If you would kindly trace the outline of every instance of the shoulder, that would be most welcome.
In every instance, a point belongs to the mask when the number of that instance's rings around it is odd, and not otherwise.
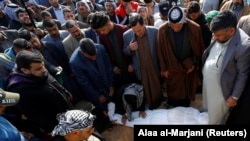
[[[146,29],[152,31],[158,31],[158,28],[153,26],[146,26]]]
[[[133,33],[132,29],[129,29],[122,34],[125,36],[129,36]]]

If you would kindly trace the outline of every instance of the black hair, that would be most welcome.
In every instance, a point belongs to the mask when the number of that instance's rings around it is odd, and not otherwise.
[[[16,9],[15,12],[16,15],[19,20],[19,13],[27,13],[27,12],[24,8],[20,7]]]
[[[47,27],[52,27],[56,25],[57,27],[57,25],[54,19],[47,19],[43,21],[43,24],[44,28]]]
[[[146,3],[150,3],[154,0],[143,0],[145,4]]]
[[[188,10],[188,14],[196,13],[200,11],[201,9],[200,8],[200,4],[196,1],[193,1],[189,2]]]
[[[91,56],[93,56],[97,54],[97,52],[95,44],[90,38],[84,38],[82,39],[81,39],[79,44],[80,46],[81,51]]]
[[[66,29],[68,29],[78,25],[77,21],[71,20],[67,20],[65,24]]]
[[[231,28],[236,28],[237,26],[237,18],[233,11],[229,10],[225,10],[221,11],[216,17],[215,16],[211,22],[210,27],[211,25],[211,31],[214,32],[215,32],[222,29]]]
[[[28,41],[33,37],[37,37],[37,35],[36,35],[30,31],[29,31],[25,29],[21,31],[18,31],[18,38],[22,38],[27,40]]]
[[[21,68],[29,69],[31,68],[31,64],[34,63],[40,63],[44,61],[44,59],[42,55],[34,53],[30,51],[24,50],[20,51],[16,56],[16,62],[17,68],[20,72]]]
[[[65,14],[67,12],[74,12],[69,8],[67,7],[63,9],[63,14]]]
[[[47,17],[47,16],[51,16],[51,13],[50,15],[49,11],[44,10],[41,12],[41,16],[43,19]]]
[[[137,107],[137,97],[134,95],[124,95],[124,98],[128,105],[129,104],[132,108],[136,109]]]
[[[141,26],[142,25],[144,24],[144,22],[143,17],[138,13],[130,13],[129,18],[129,26],[132,27],[137,25],[138,22]]]
[[[90,25],[93,29],[97,29],[102,27],[107,24],[110,20],[108,15],[107,15],[102,11],[98,11],[94,13],[93,12],[93,16],[92,14],[91,17],[88,21]]]

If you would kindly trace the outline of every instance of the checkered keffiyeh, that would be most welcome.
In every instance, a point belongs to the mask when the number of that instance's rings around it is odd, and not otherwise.
[[[144,93],[143,90],[143,86],[135,83],[132,83],[132,84],[125,88],[122,98],[123,100],[123,106],[126,112],[126,115],[129,121],[133,120],[132,119],[132,109],[133,109],[130,104],[129,105],[127,101],[126,101],[124,96],[127,95],[132,95],[136,96],[136,107],[134,108],[138,108],[142,105]]]
[[[57,119],[59,122],[59,123],[54,129],[51,134],[52,136],[61,135],[59,136],[64,136],[69,133],[75,130],[80,130],[85,129],[92,126],[95,119],[95,116],[88,112],[80,110],[70,110],[66,112],[61,114],[58,114]]]

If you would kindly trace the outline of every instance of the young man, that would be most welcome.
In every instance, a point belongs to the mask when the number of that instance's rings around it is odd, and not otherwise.
[[[48,72],[44,66],[44,58],[40,54],[36,54],[29,51],[23,50],[18,53],[16,57],[16,66],[15,71],[8,76],[6,82],[6,90],[19,93],[21,97],[22,97],[17,105],[18,110],[28,118],[33,123],[42,129],[47,133],[50,133],[54,127],[57,123],[56,118],[55,120],[57,114],[73,108],[71,101],[72,95],[53,78]]]
[[[230,10],[221,11],[211,22],[211,30],[213,33],[213,40],[208,48],[204,51],[203,58],[203,77],[204,75],[203,84],[203,108],[208,111],[209,120],[209,124],[224,124],[226,120],[226,116],[231,108],[237,105],[246,85],[250,70],[250,62],[249,58],[250,54],[250,40],[248,35],[243,31],[237,27],[237,18],[234,12]],[[235,118],[231,118],[231,121],[239,122],[240,119]],[[239,110],[240,111],[244,111],[244,113],[248,111],[248,108]],[[245,122],[248,122],[249,120],[244,119]],[[237,113],[234,113],[236,117],[238,116]]]

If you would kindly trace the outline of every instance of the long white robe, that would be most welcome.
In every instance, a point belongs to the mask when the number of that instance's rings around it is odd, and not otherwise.
[[[209,121],[208,124],[223,124],[225,120],[227,114],[229,110],[229,108],[226,103],[226,101],[223,96],[221,85],[221,71],[222,61],[226,52],[227,48],[226,43],[225,44],[215,43],[213,47],[211,49],[208,57],[205,63],[203,73],[203,109],[208,112]]]

